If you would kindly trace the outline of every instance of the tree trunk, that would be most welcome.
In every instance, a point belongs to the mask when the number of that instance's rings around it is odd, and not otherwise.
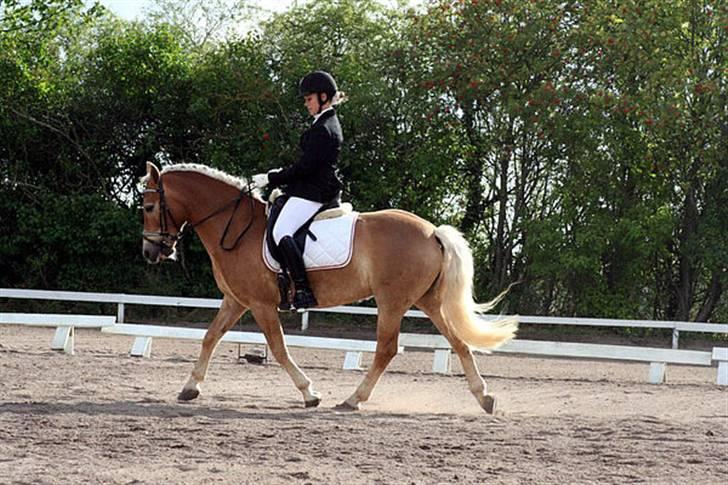
[[[484,200],[482,184],[483,174],[483,167],[482,154],[479,148],[478,136],[474,124],[472,113],[469,109],[464,109],[464,122],[467,135],[470,143],[474,149],[472,154],[466,161],[464,172],[466,183],[466,201],[465,213],[460,225],[460,229],[463,233],[467,233],[473,230],[482,220],[484,209]]]
[[[678,249],[679,264],[678,271],[678,281],[675,289],[676,293],[677,309],[675,319],[681,321],[688,321],[690,318],[690,312],[693,303],[694,289],[694,276],[695,272],[693,260],[692,252],[689,248],[690,242],[694,238],[697,231],[697,218],[698,214],[694,188],[692,185],[688,190],[686,197],[681,229],[679,238],[680,242]]]
[[[720,279],[720,275],[718,271],[713,271],[709,288],[707,292],[707,296],[695,320],[698,322],[707,322],[719,301],[722,293],[722,285]]]
[[[497,176],[499,180],[499,185],[497,189],[498,205],[498,215],[493,254],[494,254],[493,269],[495,280],[495,287],[498,291],[506,285],[508,270],[508,264],[511,259],[512,250],[510,245],[507,240],[508,204],[508,190],[510,161],[513,153],[513,122],[509,121],[508,130],[501,153],[499,154],[498,167],[499,172]]]

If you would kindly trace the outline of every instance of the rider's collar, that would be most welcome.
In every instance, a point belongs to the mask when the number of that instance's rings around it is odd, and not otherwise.
[[[331,106],[327,108],[314,116],[314,120],[312,124],[315,124],[322,115],[327,112],[334,109],[333,106]]]

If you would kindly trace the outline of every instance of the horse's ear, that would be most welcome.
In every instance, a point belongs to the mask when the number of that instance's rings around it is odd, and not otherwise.
[[[160,173],[158,168],[151,162],[147,162],[146,166],[147,170],[147,174],[150,179],[155,183],[157,183],[159,179]]]

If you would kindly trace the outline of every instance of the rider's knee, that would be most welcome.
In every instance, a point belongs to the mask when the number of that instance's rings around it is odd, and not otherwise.
[[[275,242],[277,246],[283,238],[286,237],[292,237],[292,234],[290,234],[290,231],[285,228],[282,228],[278,226],[280,225],[275,225],[272,232],[274,242]]]

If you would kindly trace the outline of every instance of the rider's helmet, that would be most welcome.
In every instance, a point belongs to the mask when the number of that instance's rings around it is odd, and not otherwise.
[[[332,101],[338,90],[335,80],[329,73],[322,71],[314,71],[303,77],[299,83],[299,94],[303,96],[316,93],[325,93],[327,94],[328,101]],[[323,104],[322,100],[319,94],[319,103]]]

